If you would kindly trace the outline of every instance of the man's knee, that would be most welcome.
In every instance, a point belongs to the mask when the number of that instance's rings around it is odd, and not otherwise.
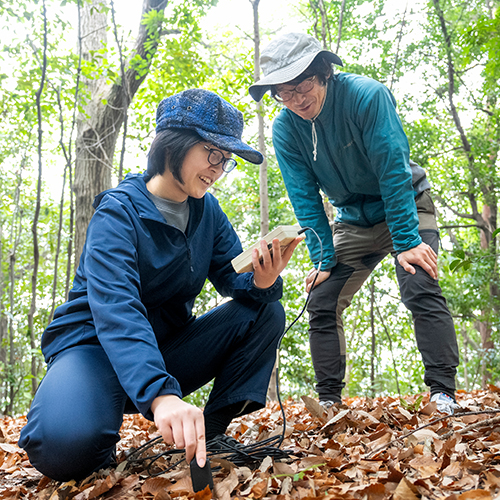
[[[400,273],[399,280],[401,295],[401,299],[404,305],[414,314],[426,313],[436,308],[440,310],[446,309],[446,302],[444,298],[440,287],[437,281],[432,278],[429,274],[420,267],[416,266],[416,272],[414,275],[404,272],[405,274]]]

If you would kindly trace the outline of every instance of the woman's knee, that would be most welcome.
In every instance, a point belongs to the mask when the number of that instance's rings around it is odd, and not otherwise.
[[[266,321],[272,322],[275,327],[274,329],[283,330],[285,326],[286,318],[284,308],[280,302],[276,301],[277,302],[272,302],[265,305],[265,312],[262,314],[266,315]]]
[[[60,425],[56,422],[45,423],[31,420],[22,431],[19,444],[27,453],[31,463],[38,471],[51,478],[59,481],[78,480],[87,476],[93,472],[109,465],[116,443],[119,439],[118,432],[107,431],[98,425],[94,425],[92,421],[76,424],[71,427]]]
[[[118,382],[115,374],[98,346],[81,346],[63,352],[55,358],[49,366],[47,372],[38,389],[28,415],[28,422],[21,434],[19,445],[25,449],[33,466],[49,477],[60,480],[79,479],[108,464],[111,453],[119,437],[119,431],[122,421],[126,395]]]

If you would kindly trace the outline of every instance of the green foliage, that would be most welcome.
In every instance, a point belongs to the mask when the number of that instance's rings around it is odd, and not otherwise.
[[[500,1],[490,1],[491,12],[486,4],[477,0],[465,4],[456,0],[439,0],[450,39],[445,39],[434,3],[398,5],[384,1],[346,0],[339,53],[345,64],[343,70],[367,75],[386,83],[395,94],[414,160],[427,169],[437,203],[443,248],[440,257],[440,283],[456,322],[461,360],[457,381],[460,387],[470,389],[481,386],[484,377],[492,383],[500,379],[500,366],[497,347],[500,341],[498,257],[497,253],[500,131],[498,101],[500,76]],[[11,326],[12,335],[0,337],[0,406],[16,414],[25,411],[30,401],[30,353],[26,320],[30,302],[33,247],[31,228],[34,206],[37,125],[34,95],[39,86],[42,37],[41,9],[38,2],[21,2],[15,8],[0,3],[0,66],[0,114],[3,123],[0,132],[0,215],[1,239],[0,322]],[[253,42],[239,25],[204,29],[203,17],[216,0],[171,0],[165,12],[150,12],[142,21],[150,36],[144,54],[129,59],[134,48],[127,42],[121,48],[124,57],[144,80],[129,109],[125,172],[143,169],[155,126],[155,111],[160,99],[187,88],[202,87],[215,91],[242,110],[246,124],[243,139],[256,146],[256,109],[246,90],[253,82]],[[68,150],[74,139],[70,134],[76,90],[88,99],[81,81],[77,90],[78,55],[69,37],[76,36],[76,0],[47,1],[49,15],[47,87],[42,97],[44,190],[39,227],[40,257],[36,327],[38,339],[47,323],[50,312],[59,208],[60,192],[52,185],[63,176],[65,162],[60,139]],[[375,379],[370,381],[371,339],[370,288],[363,286],[344,315],[348,360],[345,395],[412,394],[425,391],[421,358],[414,339],[412,318],[401,304],[392,259],[388,258],[373,273],[375,284]],[[213,190],[246,247],[260,237],[260,203],[258,167],[241,161],[237,170],[220,180]],[[314,376],[308,343],[306,311],[284,336],[280,354],[280,379],[283,395],[314,394]],[[281,108],[266,94],[264,101],[271,229],[276,225],[296,223],[273,152],[270,124]],[[302,313],[306,298],[303,282],[311,265],[305,244],[300,244],[284,274],[284,305],[289,326]],[[302,2],[298,9],[310,32],[321,38],[324,28],[326,45],[335,50],[341,0],[321,2],[326,10],[326,23],[323,27],[318,2]],[[122,81],[116,44],[105,42],[82,63],[82,78],[103,78],[108,85]],[[66,187],[56,304],[63,300],[69,229],[69,191]],[[209,282],[196,302],[196,314],[201,314],[222,301]],[[209,384],[187,399],[203,406],[211,389]],[[489,331],[493,349],[482,344],[479,324]],[[261,21],[263,41],[277,28]],[[459,119],[450,114],[450,91]],[[14,287],[8,273],[14,264]],[[250,2],[242,18],[251,16]],[[483,212],[492,214],[486,222],[481,219]],[[487,239],[479,226],[488,228]]]
[[[306,475],[306,472],[325,465],[325,463],[320,463],[322,464],[314,464],[310,466],[305,468],[298,472],[294,474],[278,474],[271,477],[271,478],[286,477],[292,477],[293,481],[299,481],[303,480]]]
[[[423,395],[419,395],[413,403],[409,403],[404,399],[400,397],[400,403],[403,408],[414,413],[418,412],[420,406],[423,399]]]

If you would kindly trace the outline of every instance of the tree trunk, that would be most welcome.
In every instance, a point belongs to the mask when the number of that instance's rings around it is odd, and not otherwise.
[[[263,238],[269,231],[269,212],[267,159],[266,154],[264,123],[264,113],[262,99],[256,105],[258,124],[258,134],[259,150],[265,159],[259,168],[259,184],[260,206],[260,233]],[[260,81],[260,43],[259,20],[258,9],[260,0],[251,0],[253,11],[254,43],[254,82]]]
[[[325,50],[329,50],[331,43],[329,24],[328,16],[326,10],[323,0],[318,0],[318,3],[321,16],[322,23],[321,28],[321,39],[323,42],[323,47]]]
[[[7,355],[6,344],[8,336],[8,315],[5,313],[3,305],[4,301],[3,297],[6,290],[6,284],[4,280],[4,273],[0,271],[0,366],[3,368],[4,374],[7,370]],[[3,229],[0,223],[0,262],[3,262]],[[0,401],[5,400],[5,393],[4,380],[0,380]]]
[[[73,274],[73,265],[74,257],[73,253],[75,233],[75,219],[74,182],[74,174],[72,154],[72,141],[73,135],[76,125],[76,120],[78,103],[80,99],[79,97],[82,63],[82,31],[81,8],[81,0],[77,0],[78,34],[78,62],[74,101],[73,106],[73,114],[71,127],[71,131],[69,137],[67,153],[63,142],[61,145],[65,155],[68,174],[70,201],[69,236],[66,249],[67,261],[65,277],[64,296],[65,302],[68,298],[70,285]]]
[[[36,312],[38,271],[39,263],[38,223],[41,205],[42,173],[42,146],[43,140],[41,99],[45,84],[47,61],[47,21],[45,1],[44,0],[42,6],[44,28],[43,37],[43,57],[40,86],[36,94],[36,103],[38,127],[38,172],[36,202],[35,213],[31,228],[33,236],[33,270],[31,282],[31,303],[28,315],[28,324],[31,352],[31,391],[33,397],[38,386],[38,360],[36,355],[37,343],[34,322],[34,316]]]
[[[259,167],[259,186],[260,208],[260,233],[261,237],[265,236],[269,231],[269,211],[267,163],[265,139],[264,124],[264,112],[262,100],[256,104],[256,108],[258,123],[258,134],[259,150],[265,159]],[[253,9],[254,47],[254,82],[260,81],[260,34],[258,9],[260,0],[250,0]],[[278,400],[278,378],[279,356],[279,350],[278,348],[276,360],[269,384],[267,396],[269,400],[274,401]]]
[[[386,324],[383,316],[378,305],[376,305],[377,314],[380,322],[389,342],[389,344],[391,355],[394,372],[394,376],[396,384],[396,388],[399,396],[401,397],[401,393],[399,385],[398,371],[394,355],[394,351],[393,347],[392,340],[389,330]]]
[[[113,159],[117,138],[132,99],[146,77],[160,38],[162,27],[159,23],[152,28],[140,23],[139,32],[131,58],[137,61],[135,65],[128,64],[125,73],[125,77],[110,86],[106,85],[103,77],[85,81],[90,97],[89,101],[84,106],[84,113],[79,117],[77,131],[75,177],[74,187],[75,197],[75,268],[78,263],[85,239],[86,230],[93,213],[92,203],[96,195],[102,191],[111,187],[111,176],[113,168]],[[106,15],[100,11],[100,6],[104,5],[104,0],[92,0],[91,4],[84,3],[82,19],[82,59],[90,59],[91,55],[90,51],[106,48]],[[168,0],[144,0],[141,18],[151,10],[164,11]],[[139,71],[137,64],[138,56],[146,64]]]
[[[81,100],[81,106],[84,112],[78,116],[77,123],[76,153],[74,190],[75,196],[75,267],[76,269],[85,239],[86,230],[93,213],[92,203],[95,196],[99,193],[111,187],[111,178],[112,160],[117,133],[116,128],[118,124],[109,119],[105,110],[107,106],[101,103],[106,97],[107,89],[106,80],[104,74],[93,79],[86,77],[81,78],[88,94],[88,102]],[[90,61],[93,53],[106,48],[107,44],[106,34],[107,20],[105,0],[91,0],[91,2],[84,2],[81,11],[81,56],[84,61]]]
[[[17,252],[22,230],[22,219],[23,213],[20,207],[20,194],[22,182],[22,174],[27,160],[26,151],[25,155],[21,162],[13,198],[13,208],[12,221],[10,233],[10,252],[8,257],[9,299],[7,329],[8,339],[5,341],[8,346],[8,362],[6,359],[6,366],[5,375],[3,379],[4,389],[4,394],[7,396],[8,402],[5,408],[5,413],[12,416],[14,404],[14,391],[15,348],[14,338],[15,334],[14,328],[15,306],[14,290],[16,285],[15,274],[15,267]]]
[[[111,0],[111,9],[114,35],[116,44],[119,52],[120,66],[120,74],[123,82],[126,82],[125,71],[125,62],[123,57],[122,48],[118,35],[118,32],[115,17],[115,12],[114,1]],[[118,171],[118,184],[123,180],[123,170],[128,124],[128,113],[125,113],[124,118],[122,136],[122,143]],[[126,101],[131,102],[128,90],[128,85],[125,85],[124,88]]]
[[[58,279],[59,273],[58,274],[59,259],[61,247],[62,232],[63,224],[64,202],[64,196],[66,187],[67,165],[64,170],[62,187],[61,191],[61,195],[59,207],[59,213],[58,228],[56,249],[55,253],[54,262],[54,266],[51,299],[51,307],[47,323],[49,323],[52,321],[56,305],[56,300],[58,283]]]
[[[340,48],[340,45],[342,33],[343,23],[343,16],[344,18],[346,0],[342,0],[339,16],[337,34],[337,42],[335,52],[337,54]]]

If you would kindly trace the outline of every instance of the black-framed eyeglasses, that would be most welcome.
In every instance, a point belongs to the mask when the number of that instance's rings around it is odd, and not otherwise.
[[[237,161],[232,158],[226,158],[222,152],[217,149],[213,149],[206,145],[203,147],[209,152],[208,157],[208,161],[211,165],[216,166],[222,163],[222,170],[227,173],[233,170],[237,165]]]
[[[314,75],[304,80],[297,85],[293,89],[289,90],[282,90],[275,93],[273,97],[279,102],[286,102],[292,99],[294,92],[300,94],[304,94],[310,92],[313,88],[315,83],[316,75]]]

